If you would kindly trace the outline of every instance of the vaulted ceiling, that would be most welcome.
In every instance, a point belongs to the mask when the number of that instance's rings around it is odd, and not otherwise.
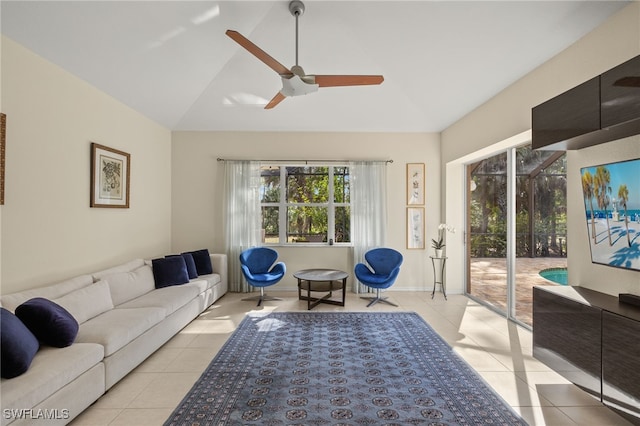
[[[288,68],[295,64],[295,22],[286,1],[1,1],[1,33],[168,128],[175,130],[318,131],[441,131],[595,28],[629,2],[617,1],[305,1],[306,11],[299,19],[299,62],[309,74],[383,74],[385,81],[379,86],[323,88],[314,94],[286,99],[271,111],[262,108],[283,87],[277,74],[224,34],[227,29],[237,30]]]

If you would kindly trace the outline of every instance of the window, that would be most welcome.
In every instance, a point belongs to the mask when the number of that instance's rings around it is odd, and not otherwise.
[[[261,169],[260,198],[263,241],[272,244],[305,243],[329,244],[350,243],[351,216],[349,166],[274,166],[262,165]]]

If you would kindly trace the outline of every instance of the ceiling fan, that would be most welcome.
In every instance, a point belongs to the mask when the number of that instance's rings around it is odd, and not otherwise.
[[[296,64],[289,69],[280,63],[237,31],[227,30],[225,34],[235,41],[281,76],[283,87],[271,100],[264,109],[272,109],[287,97],[304,95],[315,92],[321,87],[351,86],[364,85],[377,85],[382,83],[384,79],[382,75],[307,75],[298,63],[298,19],[305,11],[304,4],[298,0],[294,0],[289,3],[289,11],[296,19]]]

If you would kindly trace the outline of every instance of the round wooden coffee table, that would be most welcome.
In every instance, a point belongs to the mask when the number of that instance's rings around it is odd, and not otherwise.
[[[293,275],[298,281],[299,300],[308,300],[308,311],[320,303],[322,303],[345,306],[347,272],[331,269],[308,269],[295,272]],[[333,290],[342,290],[342,300],[332,300]],[[310,292],[325,292],[326,294],[322,297],[312,297]],[[306,290],[306,296],[302,294],[302,290]]]

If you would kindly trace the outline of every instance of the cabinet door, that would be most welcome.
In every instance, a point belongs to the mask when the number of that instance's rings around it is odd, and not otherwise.
[[[569,380],[599,397],[601,393],[601,309],[592,307],[544,290],[538,287],[534,287],[533,310],[533,356]]]
[[[640,322],[615,314],[604,311],[602,319],[603,327],[602,366],[603,378],[603,402],[628,410],[640,417]]]
[[[608,71],[601,75],[601,122],[602,128],[606,128],[628,122],[634,120],[640,120],[640,55]]]
[[[537,106],[532,109],[532,148],[537,149],[543,148],[559,150],[570,149],[575,149],[571,139],[598,131],[600,127],[600,77],[598,76],[555,97]]]

